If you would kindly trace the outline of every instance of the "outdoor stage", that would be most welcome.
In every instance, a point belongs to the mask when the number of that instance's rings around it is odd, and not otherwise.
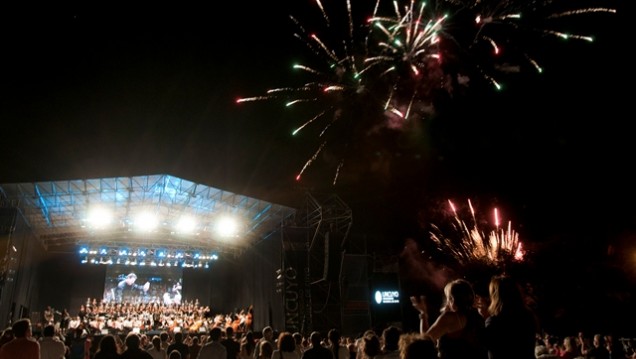
[[[236,194],[166,175],[9,184],[1,184],[0,249],[4,264],[0,288],[0,320],[6,324],[22,317],[39,317],[46,306],[67,310],[75,316],[88,298],[111,302],[157,303],[198,302],[209,306],[212,313],[227,313],[254,305],[253,327],[257,330],[269,325],[279,329],[304,332],[314,329],[342,328],[343,333],[355,333],[369,329],[373,310],[367,254],[353,250],[348,238],[352,220],[351,210],[338,196],[330,195],[319,198],[307,193],[299,201],[298,209]],[[237,232],[228,236],[218,231],[220,221],[228,217],[238,218]],[[121,293],[118,287],[132,274],[137,278],[127,285],[136,287],[134,295]],[[100,209],[100,216],[94,217],[95,208]],[[190,227],[183,227],[185,217]],[[105,221],[104,209],[110,217]]]

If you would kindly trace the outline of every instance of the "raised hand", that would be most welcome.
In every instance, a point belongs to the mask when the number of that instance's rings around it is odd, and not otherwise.
[[[422,295],[418,296],[411,296],[410,299],[413,306],[413,307],[421,313],[427,313],[427,308],[426,297]]]

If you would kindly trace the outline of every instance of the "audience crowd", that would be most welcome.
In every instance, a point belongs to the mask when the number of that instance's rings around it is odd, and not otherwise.
[[[211,315],[208,308],[200,306],[196,302],[164,306],[157,305],[101,304],[89,300],[77,317],[68,320],[68,324],[44,320],[39,331],[33,332],[31,319],[25,318],[16,321],[2,332],[0,339],[0,359],[128,359],[133,358],[156,359],[430,359],[434,358],[451,359],[467,358],[476,359],[546,359],[550,358],[583,359],[636,359],[636,349],[632,340],[618,339],[610,333],[594,333],[591,337],[582,332],[569,336],[560,337],[543,332],[533,312],[526,304],[522,290],[510,276],[496,276],[491,279],[488,296],[476,299],[471,282],[461,279],[449,282],[444,289],[444,303],[440,311],[430,310],[425,297],[411,297],[412,306],[419,312],[420,328],[416,331],[406,331],[393,324],[381,329],[370,329],[354,336],[342,335],[339,328],[332,328],[325,332],[293,333],[268,326],[257,332],[251,328],[252,308],[235,313]],[[124,318],[121,325],[108,325],[109,321],[118,322],[119,318]]]

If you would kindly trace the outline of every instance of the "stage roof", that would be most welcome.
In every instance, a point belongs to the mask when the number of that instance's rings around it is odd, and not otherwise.
[[[296,209],[226,191],[165,174],[143,176],[85,179],[41,182],[0,184],[0,195],[8,206],[17,207],[47,251],[66,252],[77,251],[81,245],[109,247],[128,246],[149,249],[155,248],[188,249],[238,256],[248,247],[279,232],[284,222],[295,215]],[[135,216],[143,211],[153,213],[159,220],[158,227],[151,231],[139,232],[134,225]],[[98,207],[110,211],[113,215],[109,226],[98,228],[89,221],[89,210]],[[229,237],[218,234],[215,227],[219,220],[227,217],[237,219],[239,224],[237,234]],[[196,224],[194,230],[184,233],[175,230],[175,224],[185,216],[193,218]]]

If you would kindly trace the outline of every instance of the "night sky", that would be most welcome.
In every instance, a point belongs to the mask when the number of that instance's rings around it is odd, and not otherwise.
[[[150,3],[146,6],[112,2],[6,9],[0,22],[2,51],[0,74],[0,183],[143,175],[164,173],[233,192],[290,205],[299,203],[303,189],[340,195],[353,209],[357,232],[378,231],[396,248],[404,237],[419,235],[415,219],[422,213],[435,213],[448,197],[460,203],[469,198],[481,204],[484,212],[497,205],[514,223],[523,238],[531,242],[563,241],[575,252],[582,248],[604,254],[608,244],[625,245],[633,235],[636,211],[633,183],[633,131],[628,109],[629,70],[624,14],[583,17],[569,25],[597,37],[595,43],[558,41],[539,36],[529,45],[544,61],[542,75],[521,73],[508,81],[506,90],[498,93],[474,89],[473,96],[444,104],[445,112],[431,122],[416,143],[392,143],[383,151],[371,152],[349,160],[336,186],[330,184],[334,168],[321,156],[298,183],[294,177],[317,148],[314,136],[290,136],[291,131],[306,119],[295,117],[277,103],[235,104],[236,98],[262,95],[267,88],[288,86],[296,81],[290,65],[308,54],[294,37],[288,14],[304,19],[320,19],[313,1],[251,1],[216,3]]]

